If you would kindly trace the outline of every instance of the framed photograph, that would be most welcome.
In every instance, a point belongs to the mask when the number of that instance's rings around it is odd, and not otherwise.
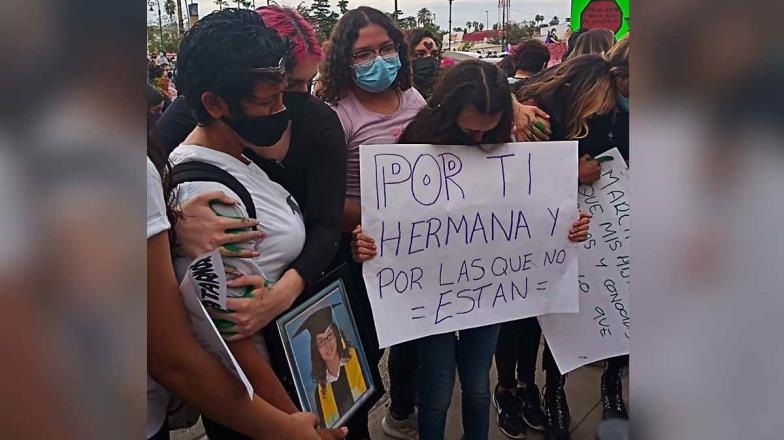
[[[379,388],[374,379],[373,371],[377,366],[370,366],[363,348],[362,337],[355,320],[347,292],[342,270],[338,269],[319,283],[322,287],[312,296],[279,318],[275,323],[289,371],[289,386],[293,385],[301,409],[318,415],[324,427],[330,428],[343,426],[358,409],[370,407],[380,396]]]

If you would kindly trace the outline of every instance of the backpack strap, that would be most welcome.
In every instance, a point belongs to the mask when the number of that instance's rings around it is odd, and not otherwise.
[[[256,210],[251,196],[247,189],[236,178],[226,171],[214,165],[205,162],[195,161],[188,161],[176,165],[171,169],[170,176],[171,182],[174,187],[182,183],[200,181],[208,181],[220,183],[232,190],[240,199],[247,211],[249,218],[257,219]]]

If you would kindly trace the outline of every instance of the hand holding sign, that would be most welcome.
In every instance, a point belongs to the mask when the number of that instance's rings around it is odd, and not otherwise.
[[[362,226],[355,231],[352,249],[356,259],[363,261],[363,274],[374,316],[380,347],[430,335],[476,327],[548,313],[577,311],[577,280],[576,247],[569,241],[586,239],[588,216],[578,219],[576,194],[577,166],[576,142],[562,142],[506,144],[482,147],[414,145],[365,145],[360,150],[362,209]]]

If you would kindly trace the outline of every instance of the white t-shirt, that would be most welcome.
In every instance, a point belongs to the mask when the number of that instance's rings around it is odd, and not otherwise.
[[[299,256],[305,241],[305,225],[299,207],[291,194],[278,184],[270,179],[262,169],[252,162],[247,164],[225,153],[195,145],[180,144],[169,156],[173,164],[197,160],[217,166],[234,176],[249,192],[255,206],[260,229],[267,234],[265,238],[251,242],[250,246],[261,254],[253,259],[268,280],[277,281],[294,260]],[[247,217],[247,212],[239,197],[225,185],[215,182],[187,182],[177,186],[177,199],[180,204],[201,193],[213,191],[221,191],[231,198],[239,202],[235,207],[237,216]],[[176,258],[174,267],[180,278],[190,262],[188,258]],[[235,260],[241,259],[224,257],[225,264],[241,267]]]
[[[151,161],[147,157],[147,239],[169,229],[170,225],[167,218],[160,175]],[[160,430],[166,418],[167,408],[170,398],[168,391],[152,379],[148,373],[147,378],[147,414],[146,435],[148,439]]]

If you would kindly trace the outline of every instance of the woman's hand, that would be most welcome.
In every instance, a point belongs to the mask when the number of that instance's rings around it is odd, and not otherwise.
[[[581,184],[590,184],[598,180],[601,176],[601,168],[599,162],[587,154],[585,154],[579,159],[578,168],[578,182]]]
[[[210,202],[215,201],[228,205],[234,205],[239,203],[219,191],[200,193],[182,205],[182,214],[175,223],[175,229],[177,240],[175,251],[178,255],[195,258],[219,247],[220,255],[245,258],[258,256],[260,252],[248,249],[233,251],[226,248],[225,244],[239,243],[263,238],[265,233],[254,230],[228,234],[227,230],[238,230],[257,227],[258,221],[254,219],[236,219],[219,216],[210,208]]]
[[[521,142],[530,141],[548,141],[552,133],[549,120],[549,115],[536,106],[520,104],[516,99],[513,99],[514,115],[514,132],[516,140]],[[538,128],[536,122],[540,123]]]
[[[348,428],[344,427],[332,429],[316,429],[320,423],[317,415],[309,412],[299,412],[290,415],[290,423],[286,435],[281,439],[302,440],[337,440],[345,438],[348,432]]]
[[[569,232],[568,239],[573,242],[581,242],[587,240],[588,234],[590,219],[593,216],[589,213],[581,212],[580,211],[578,220],[573,224]]]
[[[376,246],[373,238],[363,233],[361,225],[357,225],[352,232],[353,238],[351,242],[352,256],[355,262],[362,263],[372,258],[376,255]]]
[[[304,281],[294,269],[289,269],[277,283],[271,283],[262,276],[258,275],[241,275],[227,282],[228,287],[252,286],[254,289],[249,296],[240,298],[227,298],[226,306],[231,312],[225,312],[213,309],[208,310],[212,318],[231,322],[234,326],[221,326],[220,330],[225,340],[231,342],[249,337],[256,333],[282,313],[289,309],[304,288]]]

